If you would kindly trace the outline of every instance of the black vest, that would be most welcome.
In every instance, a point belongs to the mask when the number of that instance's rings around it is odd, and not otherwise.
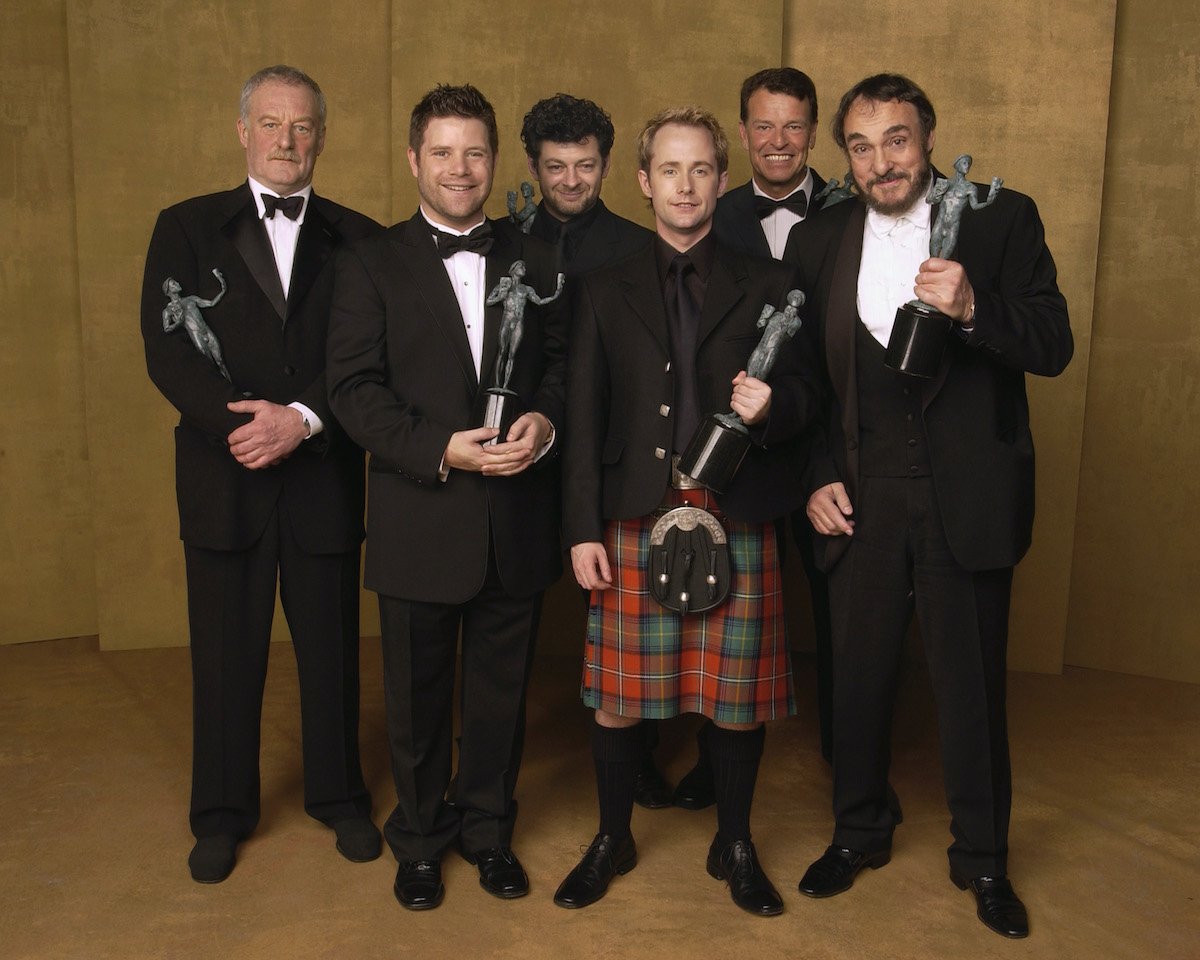
[[[859,474],[865,477],[914,477],[931,475],[927,436],[923,424],[920,380],[891,370],[884,365],[885,349],[860,321],[856,325],[856,363],[859,423]]]

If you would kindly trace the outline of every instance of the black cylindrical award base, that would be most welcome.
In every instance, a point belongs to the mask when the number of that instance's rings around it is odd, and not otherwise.
[[[701,423],[681,458],[679,465],[680,471],[717,493],[724,493],[741,464],[751,444],[750,438],[743,425],[733,426],[714,414]]]
[[[495,428],[499,430],[498,436],[485,442],[484,445],[493,445],[504,441],[513,423],[519,416],[519,397],[515,392],[498,387],[492,387],[487,390],[487,402],[482,426]]]
[[[884,362],[888,368],[914,377],[931,378],[936,375],[941,363],[952,322],[949,317],[919,301],[911,301],[897,309],[893,328],[886,350]]]

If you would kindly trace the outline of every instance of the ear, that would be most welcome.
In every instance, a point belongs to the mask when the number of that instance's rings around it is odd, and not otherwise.
[[[726,191],[728,182],[728,171],[724,171],[719,177],[717,194],[718,198],[724,195]]]
[[[539,184],[540,186],[540,179],[538,173],[537,165],[535,160],[527,155],[527,166],[530,173]]]
[[[323,151],[325,143],[326,129],[322,128],[319,134],[315,154],[319,157]]]
[[[601,176],[602,180],[607,178],[610,167],[610,161],[611,157],[606,157],[602,159]]]
[[[738,126],[738,130],[741,143],[744,149],[749,150],[749,143],[744,121],[739,121]]]
[[[419,167],[417,153],[411,147],[407,147],[407,155],[411,172],[414,178],[419,176]]]
[[[243,119],[239,117],[236,124],[240,143],[243,148],[248,147],[248,131],[245,123]]]
[[[639,169],[637,172],[639,184],[643,194],[648,199],[652,199],[652,191],[649,177],[645,170]]]

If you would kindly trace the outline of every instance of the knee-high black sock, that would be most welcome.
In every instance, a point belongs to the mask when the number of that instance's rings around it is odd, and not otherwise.
[[[729,730],[713,725],[708,734],[708,739],[717,805],[718,832],[722,841],[727,843],[741,839],[750,839],[750,812],[765,735],[763,725],[748,731]]]
[[[629,833],[634,799],[634,790],[637,773],[644,754],[643,732],[638,725],[620,728],[604,727],[592,720],[592,749],[595,763],[600,820],[599,833],[621,840]]]

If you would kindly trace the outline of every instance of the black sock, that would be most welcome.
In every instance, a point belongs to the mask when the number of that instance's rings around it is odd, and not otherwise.
[[[644,754],[644,735],[639,725],[619,728],[604,727],[593,720],[592,735],[592,748],[595,764],[600,820],[599,833],[620,840],[629,834],[636,776]]]
[[[750,840],[750,813],[760,759],[766,732],[762,725],[752,730],[730,730],[713,725],[707,736],[717,804],[718,830],[721,841],[727,843],[743,839]]]

